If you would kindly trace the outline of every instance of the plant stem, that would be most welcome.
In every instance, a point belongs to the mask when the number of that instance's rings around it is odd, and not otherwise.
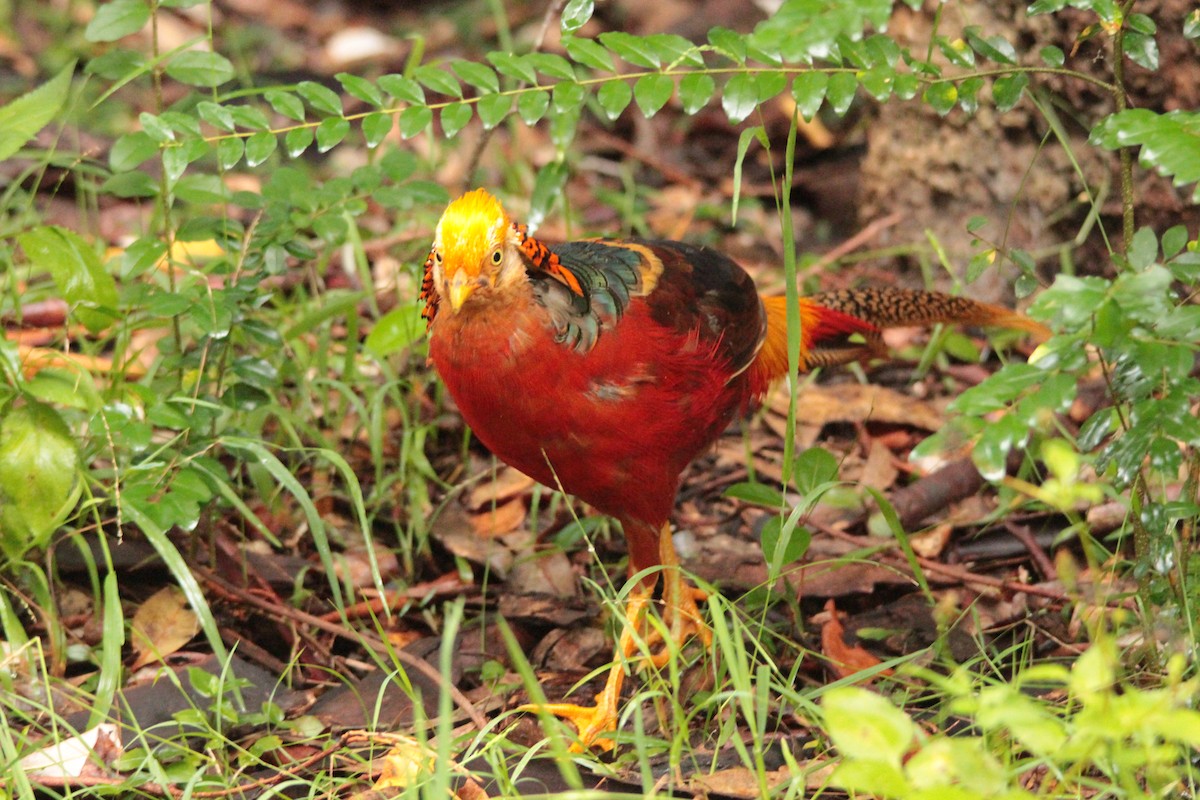
[[[1127,253],[1135,231],[1133,176],[1133,160],[1131,148],[1122,146],[1118,151],[1120,164],[1120,184],[1122,204],[1122,220],[1123,240],[1120,251]],[[1127,0],[1121,10],[1120,25],[1113,35],[1113,93],[1117,114],[1129,107],[1125,81],[1124,48],[1125,22],[1136,0]]]

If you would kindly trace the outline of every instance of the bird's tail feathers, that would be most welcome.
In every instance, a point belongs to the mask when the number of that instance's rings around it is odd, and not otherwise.
[[[800,351],[800,371],[847,363],[884,354],[880,333],[885,328],[932,325],[938,323],[1002,327],[1026,331],[1042,342],[1051,332],[1043,325],[1016,311],[1000,306],[942,293],[892,288],[865,288],[825,292],[800,299],[801,342]],[[761,394],[787,373],[787,313],[785,297],[762,297],[767,320],[764,343],[750,371],[753,391]]]

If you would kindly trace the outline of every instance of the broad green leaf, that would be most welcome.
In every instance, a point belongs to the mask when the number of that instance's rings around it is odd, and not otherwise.
[[[797,75],[793,83],[792,92],[801,116],[807,121],[811,122],[819,110],[824,100],[829,80],[827,73],[816,71],[806,71]]]
[[[269,131],[272,127],[270,121],[262,110],[254,106],[248,105],[235,105],[227,107],[236,125],[253,131]],[[188,134],[200,137],[201,133],[198,128],[194,130],[185,130]],[[191,118],[187,115],[179,115],[181,125]],[[162,116],[166,117],[173,112],[167,112]]]
[[[561,29],[564,34],[572,34],[578,30],[591,19],[594,12],[594,0],[569,0],[561,12]]]
[[[549,105],[550,95],[547,91],[540,90],[523,93],[518,97],[517,108],[519,116],[528,125],[534,125],[544,116]]]
[[[674,91],[674,82],[669,76],[658,73],[643,76],[636,81],[633,92],[636,101],[643,114],[647,117],[652,117],[669,101]]]
[[[451,65],[454,72],[466,83],[483,92],[495,93],[500,90],[499,80],[495,72],[489,67],[481,63],[464,60],[456,60]]]
[[[236,74],[231,62],[224,56],[214,52],[186,50],[179,53],[167,63],[166,72],[169,77],[188,85],[209,88],[218,86],[232,79]]]
[[[1189,12],[1186,16],[1183,24],[1182,33],[1185,38],[1193,40],[1200,38],[1200,9],[1196,9]]]
[[[229,170],[240,161],[244,154],[245,145],[243,139],[237,135],[220,140],[217,144],[217,151],[218,163],[221,170]]]
[[[416,304],[404,304],[389,312],[378,320],[364,342],[366,349],[377,358],[383,358],[407,347],[422,336],[425,331],[425,325],[420,315],[420,307]]]
[[[611,80],[602,84],[596,95],[599,104],[606,117],[611,121],[615,121],[625,109],[633,98],[633,89],[623,80]]]
[[[423,106],[410,106],[400,113],[398,128],[405,139],[411,138],[427,128],[432,121],[433,115],[430,108]]]
[[[289,119],[303,122],[306,118],[303,103],[295,94],[280,90],[269,90],[264,93],[264,97],[276,112]]]
[[[422,85],[428,89],[440,94],[456,98],[462,98],[462,91],[459,82],[450,72],[431,65],[424,65],[413,71],[413,77]]]
[[[722,107],[732,123],[736,124],[745,120],[754,110],[757,106],[757,98],[758,92],[755,80],[750,74],[738,72],[731,76],[726,83],[722,96]]]
[[[40,86],[0,107],[0,161],[6,160],[17,152],[54,118],[63,106],[68,94],[75,64],[73,60],[53,78]]]
[[[245,152],[247,165],[251,167],[257,167],[266,161],[276,149],[278,143],[276,134],[268,131],[259,131],[250,136],[246,141]]]
[[[577,114],[582,107],[586,93],[583,86],[572,81],[562,81],[555,85],[552,96],[552,101],[555,111],[561,113],[569,112]]]
[[[1136,231],[1134,236],[1128,247],[1128,257],[1130,266],[1139,271],[1144,269],[1154,262],[1158,254],[1158,243],[1154,231],[1148,227],[1142,227]]]
[[[341,100],[335,92],[324,85],[311,81],[301,81],[296,87],[297,92],[313,109],[327,114],[340,116],[343,112],[343,108]]]
[[[707,104],[715,90],[715,82],[710,75],[698,72],[693,72],[686,75],[680,80],[679,89],[679,97],[686,114],[690,116],[695,114]]]
[[[499,73],[508,77],[514,78],[521,82],[536,85],[538,81],[536,72],[532,66],[519,57],[502,51],[494,51],[487,54],[487,58],[496,68]]]
[[[894,85],[895,71],[892,67],[884,65],[872,67],[859,75],[859,79],[863,89],[876,100],[881,102],[890,97]]]
[[[1162,115],[1148,109],[1128,109],[1103,119],[1093,130],[1089,142],[1110,149],[1129,146],[1141,146],[1139,160],[1143,165],[1154,168],[1161,174],[1172,178],[1176,186],[1200,180],[1200,112],[1174,111]]]
[[[1164,232],[1162,236],[1162,251],[1164,259],[1169,260],[1182,251],[1188,241],[1188,228],[1184,225],[1176,225]]]
[[[540,169],[536,178],[534,188],[531,194],[528,220],[531,230],[540,226],[556,202],[560,198],[568,176],[567,164],[563,161],[553,161]]]
[[[284,137],[284,142],[285,150],[290,158],[297,158],[312,144],[314,137],[314,129],[310,126],[304,126],[289,130]]]
[[[1039,54],[1045,64],[1052,67],[1059,68],[1063,66],[1065,62],[1065,55],[1061,48],[1051,45],[1040,48]]]
[[[725,491],[723,496],[774,509],[780,509],[784,507],[785,500],[782,494],[776,489],[770,486],[755,482],[740,482],[729,486]]]
[[[30,550],[45,547],[58,526],[73,508],[81,492],[78,476],[79,457],[71,431],[52,407],[28,399],[24,404],[10,409],[0,421],[0,543],[9,559],[20,559]]]
[[[857,78],[854,74],[846,72],[839,72],[830,76],[826,94],[826,98],[835,114],[840,116],[845,114],[849,109],[856,95],[858,84]]]
[[[615,71],[615,66],[610,53],[603,46],[592,40],[571,36],[565,36],[561,42],[569,57],[577,63],[597,70],[611,72]]]
[[[783,92],[787,87],[787,75],[781,72],[768,71],[759,73],[754,76],[757,102],[762,104],[772,99]]]
[[[945,116],[954,106],[959,98],[957,88],[952,81],[939,81],[928,85],[922,98],[940,115]]]
[[[364,117],[361,123],[365,141],[368,147],[375,148],[383,141],[392,128],[392,114],[377,112]]]
[[[1158,71],[1160,62],[1158,45],[1153,36],[1135,31],[1127,31],[1124,38],[1125,53],[1132,61],[1145,69],[1152,71]]]
[[[677,34],[658,33],[643,37],[645,44],[656,56],[661,64],[674,66],[685,65],[703,68],[705,64],[697,46],[689,40]]]
[[[118,300],[114,278],[105,270],[94,247],[73,231],[57,226],[42,226],[18,235],[17,240],[34,266],[49,271],[61,296],[73,309],[80,321],[92,332],[97,332],[114,322]]]
[[[377,82],[380,87],[395,99],[411,104],[422,105],[426,102],[424,91],[418,83],[410,78],[399,74],[387,74],[380,77]]]
[[[717,26],[708,31],[708,41],[718,52],[734,61],[740,65],[744,65],[748,55],[748,51],[745,36],[728,28]]]
[[[938,36],[936,40],[939,50],[952,65],[965,69],[973,68],[975,64],[975,54],[963,40],[950,41],[946,36]]]
[[[572,67],[568,61],[559,55],[551,53],[529,53],[522,58],[538,72],[549,77],[567,81],[574,82],[577,77]]]
[[[828,734],[841,755],[846,759],[855,761],[880,762],[897,768],[901,766],[902,760],[916,742],[917,728],[908,715],[878,694],[859,687],[839,687],[827,691],[822,698],[821,704]]]
[[[1014,46],[1001,36],[997,35],[986,37],[981,36],[979,26],[967,26],[964,31],[967,41],[975,52],[987,59],[1000,64],[1013,65],[1017,63],[1017,55]]]
[[[789,528],[779,516],[767,520],[760,533],[762,551],[773,570],[801,560],[811,544],[812,534],[806,527],[794,525]],[[786,539],[783,537],[786,529]]]
[[[144,0],[113,0],[98,6],[95,15],[85,30],[84,37],[88,42],[112,42],[140,30],[150,21],[150,5]]]
[[[350,122],[342,117],[330,117],[323,120],[316,128],[315,136],[318,152],[323,153],[331,149],[342,141],[350,130]]]
[[[447,138],[453,137],[469,123],[472,115],[472,110],[470,104],[459,102],[450,104],[441,110],[440,117],[443,135]]]
[[[793,477],[797,490],[802,494],[806,496],[813,493],[822,485],[837,480],[838,474],[838,463],[836,458],[825,449],[818,447],[812,447],[799,454],[795,459],[795,466]]]
[[[507,94],[489,94],[481,96],[476,105],[478,114],[485,130],[493,128],[506,118],[512,107],[512,96]]]
[[[235,126],[234,116],[229,109],[217,103],[209,101],[200,101],[196,107],[196,111],[201,119],[223,132],[230,132],[234,130]],[[153,115],[144,113],[138,117],[142,122],[142,129],[152,133],[147,124],[147,119]],[[174,138],[168,130],[168,138]],[[159,139],[160,142],[167,139]]]
[[[633,65],[648,68],[657,68],[661,66],[661,60],[655,50],[646,43],[641,37],[621,31],[609,31],[598,35],[601,43],[619,57]]]
[[[342,86],[348,94],[374,107],[381,107],[383,103],[383,95],[379,88],[373,83],[359,76],[343,72],[335,74],[335,78]]]
[[[1020,99],[1029,82],[1028,74],[1023,73],[1001,76],[993,82],[993,98],[997,109],[1003,112],[1012,109]]]
[[[978,95],[980,90],[984,84],[983,78],[977,76],[961,80],[957,87],[959,105],[967,114],[974,114],[978,108]]]

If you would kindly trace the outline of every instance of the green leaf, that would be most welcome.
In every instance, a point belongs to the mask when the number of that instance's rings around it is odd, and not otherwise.
[[[395,99],[411,104],[422,105],[426,103],[424,91],[418,83],[410,78],[399,74],[385,74],[376,81],[381,88]]]
[[[464,60],[455,60],[451,66],[455,73],[466,83],[483,92],[495,93],[500,90],[499,80],[495,72],[486,65],[476,62]]]
[[[266,161],[276,149],[278,143],[276,135],[269,131],[259,131],[250,136],[246,141],[245,152],[247,165],[251,167],[257,167]],[[303,130],[312,130],[307,128]]]
[[[476,105],[478,114],[485,130],[493,128],[506,118],[512,107],[512,96],[507,94],[491,94],[481,96]]]
[[[844,72],[834,73],[830,78],[826,92],[826,97],[834,113],[840,116],[845,114],[849,109],[856,95],[858,84],[855,74]]]
[[[0,421],[0,543],[9,559],[23,558],[29,550],[45,548],[56,529],[74,507],[82,490],[78,479],[79,457],[70,430],[53,408],[28,399],[23,405],[11,409]]]
[[[599,39],[602,44],[619,57],[633,65],[648,68],[657,68],[661,66],[661,61],[657,53],[640,37],[621,31],[609,31],[599,35]]]
[[[73,309],[79,320],[92,332],[98,332],[115,321],[118,298],[114,279],[104,268],[95,248],[73,231],[56,226],[42,226],[18,235],[17,240],[34,266],[49,271],[61,296]]]
[[[381,107],[383,103],[383,95],[379,88],[373,83],[359,76],[350,73],[340,72],[334,76],[348,94],[374,107]]]
[[[268,90],[263,95],[266,100],[276,112],[289,119],[301,122],[305,120],[305,113],[302,101],[292,93],[279,90]]]
[[[736,124],[745,120],[754,110],[757,106],[757,98],[758,92],[756,82],[750,74],[744,73],[736,73],[729,78],[722,94],[722,107],[732,123]]]
[[[802,494],[807,496],[817,491],[818,487],[838,479],[838,463],[836,458],[824,448],[814,447],[801,452],[795,459],[795,466],[793,477],[797,490]]]
[[[415,304],[404,304],[389,312],[378,320],[366,338],[364,345],[368,351],[377,358],[383,358],[409,346],[424,334],[425,326],[420,314],[420,307]]]
[[[756,482],[739,482],[728,487],[722,496],[778,510],[784,507],[785,503],[783,495],[775,488]]]
[[[597,101],[609,121],[615,121],[625,109],[633,98],[633,89],[623,80],[613,80],[603,83],[597,93]]]
[[[229,170],[239,162],[244,154],[245,145],[241,137],[235,136],[220,140],[217,144],[217,151],[218,163],[221,170]]]
[[[316,128],[315,135],[318,152],[323,153],[328,151],[341,142],[350,130],[350,122],[342,117],[330,117],[323,120]]]
[[[561,29],[564,34],[572,34],[578,30],[590,20],[594,12],[594,0],[569,0],[561,12]]]
[[[563,38],[561,43],[570,58],[577,63],[601,71],[615,72],[615,66],[610,53],[602,46],[593,40],[570,36]]]
[[[1065,64],[1065,54],[1058,46],[1049,45],[1040,49],[1039,53],[1044,63],[1051,67],[1060,68]]]
[[[450,104],[441,110],[440,117],[443,134],[447,139],[454,136],[468,124],[472,115],[472,110],[470,104],[459,102]]]
[[[754,76],[756,87],[757,103],[762,104],[772,99],[783,92],[787,86],[787,75],[781,72],[760,72]]]
[[[500,74],[514,78],[523,83],[538,84],[537,74],[533,67],[521,58],[512,54],[501,51],[495,51],[487,54],[487,58],[496,68]]]
[[[901,99],[908,100],[916,96],[920,89],[921,82],[916,75],[912,73],[901,73],[896,75],[893,86],[893,92],[895,96]]]
[[[679,96],[685,112],[689,116],[694,115],[707,104],[715,90],[715,82],[710,75],[698,72],[692,72],[683,76],[679,85]]]
[[[800,113],[805,120],[811,122],[819,110],[824,100],[830,76],[823,72],[815,71],[806,71],[797,75],[793,83],[792,93]]]
[[[411,138],[427,128],[432,121],[433,115],[430,108],[423,106],[410,106],[401,112],[399,119],[399,129],[403,138],[407,139]]]
[[[232,132],[236,127],[233,115],[229,109],[211,101],[200,101],[196,107],[196,111],[201,119],[223,132]],[[153,116],[144,112],[139,117],[142,123],[143,130],[153,133],[147,124],[147,119]],[[161,142],[174,138],[173,134],[168,128],[165,139],[155,136]]]
[[[1162,250],[1164,259],[1169,260],[1182,251],[1188,241],[1188,231],[1186,225],[1176,225],[1164,232],[1162,236]]]
[[[365,141],[368,147],[375,148],[383,141],[392,128],[392,115],[387,113],[375,112],[362,119],[362,128]]]
[[[908,716],[879,694],[857,687],[839,687],[831,689],[824,694],[821,704],[827,732],[843,758],[854,761],[879,762],[898,768],[916,740],[917,728]]]
[[[312,144],[314,137],[314,129],[309,126],[290,129],[284,137],[285,150],[290,158],[297,158]]]
[[[218,86],[232,79],[236,74],[231,62],[224,56],[214,52],[186,50],[177,54],[167,65],[166,70],[167,75],[180,82],[188,85],[209,88]]]
[[[1143,227],[1137,230],[1128,248],[1128,258],[1132,268],[1139,271],[1143,270],[1155,261],[1158,253],[1158,243],[1154,231],[1148,227]]]
[[[1135,63],[1148,70],[1154,71],[1158,70],[1160,61],[1158,45],[1153,36],[1134,31],[1127,31],[1124,38],[1125,54]]]
[[[770,146],[763,126],[753,126],[743,130],[739,136],[733,176],[733,195],[731,203],[731,224],[736,224],[741,190],[741,181],[744,158],[752,141],[757,138],[764,147]]]
[[[523,93],[518,97],[517,108],[519,116],[528,125],[534,125],[544,116],[549,105],[550,96],[548,91],[539,90]]]
[[[567,164],[563,161],[552,161],[540,169],[536,178],[534,188],[531,194],[528,220],[531,228],[540,226],[557,200],[561,197],[568,175]]]
[[[1187,14],[1184,21],[1182,31],[1184,37],[1190,40],[1194,40],[1200,38],[1200,9],[1195,9]]]
[[[0,107],[0,161],[6,160],[17,152],[54,118],[63,106],[68,94],[75,64],[73,60],[53,78],[40,86]]]
[[[674,90],[674,83],[671,78],[660,73],[656,73],[643,76],[636,81],[633,91],[634,97],[643,114],[648,118],[653,116],[670,100]]]
[[[657,57],[662,64],[671,66],[686,65],[703,68],[705,64],[698,48],[693,42],[677,34],[665,34],[661,33],[647,36],[642,39],[646,45]]]
[[[323,113],[340,116],[343,112],[341,100],[335,92],[324,85],[311,81],[301,81],[296,87],[297,92],[313,109]]]
[[[577,78],[573,69],[568,61],[559,55],[550,53],[530,53],[523,57],[536,71],[549,77],[567,81],[574,82]]]
[[[715,50],[740,65],[744,65],[748,56],[748,51],[745,36],[728,28],[717,26],[708,31],[708,41]]]
[[[111,42],[141,30],[150,20],[150,6],[143,0],[113,0],[98,7],[95,15],[85,30],[84,37],[88,42]]]
[[[425,65],[413,70],[413,77],[422,85],[428,89],[443,95],[462,99],[462,91],[459,82],[452,74],[447,71],[431,65]]]
[[[811,543],[812,535],[808,528],[793,525],[789,530],[780,517],[776,516],[768,520],[761,530],[761,548],[769,564],[774,566],[776,570],[784,565],[798,562],[807,551]]]
[[[571,112],[577,114],[581,110],[586,92],[583,86],[572,81],[563,81],[555,85],[552,96],[552,100],[555,111],[560,113]]]
[[[1002,112],[1007,111],[1014,107],[1021,97],[1029,82],[1028,74],[1022,73],[998,77],[993,84],[993,99],[998,110]]]
[[[1110,149],[1141,145],[1139,160],[1145,166],[1154,168],[1162,175],[1173,178],[1175,184],[1180,185],[1200,180],[1200,112],[1175,111],[1159,114],[1148,109],[1128,109],[1105,118],[1093,129],[1089,142]]]
[[[885,100],[891,95],[896,75],[895,70],[891,67],[885,65],[872,67],[859,75],[861,85],[874,99],[881,102]]]
[[[974,114],[978,108],[978,95],[984,84],[983,78],[976,76],[961,81],[957,87],[959,105],[967,114]]]
[[[936,42],[939,50],[952,65],[966,69],[974,68],[975,62],[975,54],[963,40],[952,41],[944,36],[938,36]]]
[[[924,92],[923,99],[940,115],[945,116],[954,106],[958,99],[958,90],[952,81],[938,81],[929,85]]]
[[[980,35],[978,26],[967,26],[964,31],[967,40],[973,50],[983,57],[1000,64],[1013,65],[1017,64],[1017,55],[1014,46],[1001,36],[996,35],[985,38]]]

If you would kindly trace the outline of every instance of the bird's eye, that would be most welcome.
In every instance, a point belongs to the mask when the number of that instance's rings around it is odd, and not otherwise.
[[[491,256],[491,260],[493,264],[498,265],[502,262],[502,254],[500,250],[494,250]]]
[[[442,254],[438,251],[435,250],[433,256],[435,263],[439,265],[442,263]]]

